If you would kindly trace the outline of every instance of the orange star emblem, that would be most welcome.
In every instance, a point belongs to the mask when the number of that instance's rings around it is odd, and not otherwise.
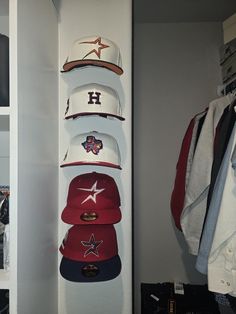
[[[100,60],[101,54],[101,50],[109,47],[109,46],[102,43],[101,38],[102,37],[99,37],[93,41],[88,41],[80,42],[80,44],[91,44],[95,46],[95,48],[94,48],[83,57],[83,59],[90,55],[90,54],[95,53]]]

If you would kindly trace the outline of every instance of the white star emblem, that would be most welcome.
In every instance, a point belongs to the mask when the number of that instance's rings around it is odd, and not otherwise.
[[[85,203],[86,202],[91,199],[95,204],[96,202],[96,196],[105,190],[105,188],[101,189],[97,189],[97,181],[96,181],[91,188],[77,188],[77,189],[90,192],[92,193],[90,194],[85,198],[81,204]]]

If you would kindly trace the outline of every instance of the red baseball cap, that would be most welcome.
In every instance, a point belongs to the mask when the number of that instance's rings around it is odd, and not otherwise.
[[[113,257],[118,254],[118,249],[116,233],[115,229],[113,225],[73,225],[68,231],[59,249],[63,256],[69,259],[77,261],[86,262],[98,262],[109,259]]]
[[[118,276],[121,270],[121,262],[118,253],[118,249],[116,233],[115,229],[113,225],[75,225],[69,229],[59,249],[63,256],[60,266],[61,275],[68,280],[78,282],[86,282],[110,280]]]
[[[113,224],[117,223],[121,220],[120,201],[120,195],[116,184],[113,178],[103,173],[92,172],[80,175],[74,178],[71,182],[69,186],[67,201],[67,204],[62,213],[61,217],[63,221],[69,224],[94,224]]]

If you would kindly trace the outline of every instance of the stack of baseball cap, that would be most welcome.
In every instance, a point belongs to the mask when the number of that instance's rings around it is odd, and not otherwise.
[[[60,247],[60,251],[62,254],[62,258],[60,266],[60,273],[66,280],[77,282],[96,282],[109,280],[113,279],[119,275],[121,270],[121,261],[118,252],[118,248],[116,232],[114,225],[121,220],[120,201],[120,195],[116,184],[113,178],[108,175],[101,173],[93,172],[83,174],[76,177],[70,182],[67,199],[67,204],[62,213],[61,217],[64,222],[73,225],[68,231]]]
[[[114,225],[121,220],[120,201],[120,195],[115,180],[107,174],[92,172],[79,175],[70,181],[66,206],[62,212],[61,217],[64,222],[71,225],[65,236],[59,249],[62,255],[60,266],[60,273],[67,280],[75,282],[97,282],[111,280],[117,277],[121,271],[121,262],[118,251],[117,235]],[[66,120],[73,120],[81,117],[94,115],[104,118],[113,118],[123,121],[121,104],[117,91],[110,87],[94,81],[94,76],[91,76],[91,82],[75,88],[71,90],[64,116]],[[91,131],[72,137],[64,158],[60,166],[64,168],[74,166],[93,165],[121,169],[120,151],[115,138],[111,135],[95,131]],[[80,69],[86,67],[99,67],[119,75],[123,73],[119,48],[113,41],[100,36],[91,36],[78,39],[73,44],[61,72],[77,71],[79,76],[83,73]]]
[[[68,99],[64,118],[70,120],[86,116],[97,115],[104,118],[115,118],[123,121],[122,108],[119,96],[116,90],[106,85],[91,81],[91,82],[77,87],[72,90]],[[61,167],[77,166],[82,165],[90,165],[103,166],[121,169],[120,162],[120,153],[118,145],[115,138],[108,134],[101,133],[96,131],[84,133],[75,136],[71,139],[63,161]],[[118,46],[112,41],[106,38],[99,36],[89,36],[74,41],[67,58],[63,66],[62,72],[67,72],[79,70],[85,67],[99,67],[113,72],[120,76],[123,72],[120,52]]]

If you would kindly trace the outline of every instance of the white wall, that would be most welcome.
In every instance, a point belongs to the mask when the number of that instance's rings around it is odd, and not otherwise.
[[[60,18],[59,27],[59,62],[61,70],[73,42],[83,37],[99,35],[115,42],[119,47],[122,59],[122,66],[124,73],[119,77],[114,73],[106,69],[91,67],[76,69],[68,73],[60,74],[59,87],[59,103],[60,113],[59,120],[60,128],[59,132],[60,142],[60,163],[63,159],[71,138],[78,134],[95,130],[102,133],[110,134],[117,140],[121,154],[121,160],[122,170],[96,166],[88,166],[66,167],[59,170],[59,246],[67,231],[70,226],[62,222],[60,218],[62,210],[65,207],[69,184],[73,178],[84,173],[95,171],[107,174],[113,177],[117,184],[121,198],[122,220],[115,227],[118,241],[119,253],[122,264],[121,274],[113,280],[101,282],[85,283],[67,281],[59,273],[59,314],[89,314],[93,313],[100,314],[131,314],[132,308],[132,255],[131,232],[131,161],[131,67],[131,1],[124,0],[120,1],[114,0],[85,1],[81,0],[67,0],[59,2],[58,9]],[[99,117],[83,117],[76,120],[64,121],[64,114],[67,100],[71,90],[76,87],[90,83],[100,83],[114,88],[118,93],[121,99],[125,121],[110,120]],[[62,257],[59,252],[59,265]]]
[[[211,100],[217,97],[217,86],[220,82],[220,75],[218,49],[222,42],[221,23],[194,23],[180,24],[136,24],[134,31],[134,184],[134,222],[135,244],[134,249],[136,306],[135,313],[139,313],[140,307],[140,282],[151,283],[169,281],[179,281],[195,283],[201,283],[205,281],[205,277],[201,276],[194,268],[195,258],[188,254],[182,234],[175,227],[172,220],[169,203],[174,181],[176,164],[183,136],[189,122],[193,115],[205,108]]]
[[[8,17],[6,16],[1,16],[0,21],[0,33],[1,33],[8,36],[9,34],[9,28]]]
[[[57,87],[58,77],[58,30],[57,17],[52,2],[47,0],[39,1],[35,0],[29,1],[20,0],[17,4],[17,15],[18,19],[17,28],[17,78],[11,85],[13,89],[17,83],[17,103],[10,103],[14,114],[14,121],[11,127],[11,139],[17,144],[10,150],[17,162],[17,170],[15,174],[13,195],[17,205],[14,212],[17,220],[17,248],[18,252],[17,265],[17,283],[14,281],[13,290],[17,286],[17,309],[11,309],[11,313],[23,314],[58,313],[57,306],[58,289],[57,284],[57,224],[58,202],[58,91]],[[11,253],[11,267],[15,266],[16,260]],[[15,161],[12,162],[11,173],[15,169]],[[15,182],[17,179],[17,192]]]

